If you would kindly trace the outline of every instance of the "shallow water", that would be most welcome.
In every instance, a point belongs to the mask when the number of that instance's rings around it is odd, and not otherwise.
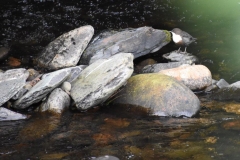
[[[192,159],[238,160],[240,156],[239,152],[240,144],[239,134],[240,126],[239,110],[240,104],[233,102],[214,102],[205,95],[200,95],[202,109],[196,118],[175,118],[153,117],[136,113],[124,114],[110,108],[97,109],[87,113],[67,112],[60,117],[47,114],[35,114],[28,120],[0,122],[0,136],[1,140],[0,153],[0,159],[88,159],[103,155],[113,155],[121,159]],[[188,47],[187,51],[199,57],[201,63],[209,67],[215,79],[222,78],[232,82],[240,79],[239,68],[239,52],[238,46],[240,39],[238,31],[240,20],[239,16],[240,8],[239,0],[223,1],[192,0],[184,1],[170,0],[166,1],[158,0],[131,0],[118,2],[109,0],[104,1],[94,0],[79,1],[73,0],[64,1],[58,0],[1,0],[0,5],[0,46],[7,46],[11,48],[10,56],[20,59],[21,65],[17,67],[33,67],[32,59],[52,40],[63,33],[80,26],[90,23],[95,29],[96,33],[108,28],[117,29],[132,27],[151,26],[155,28],[170,30],[175,27],[181,28],[199,39],[196,43]],[[153,54],[153,58],[159,59],[159,54],[178,48],[170,44],[158,53]],[[16,68],[9,64],[9,58],[0,64],[1,69]]]

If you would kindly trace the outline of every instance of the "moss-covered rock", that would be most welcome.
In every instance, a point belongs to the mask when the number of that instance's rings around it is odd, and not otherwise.
[[[134,76],[129,79],[127,84],[124,89],[117,94],[113,103],[118,104],[129,104],[143,107],[149,109],[150,114],[162,116],[177,116],[175,117],[184,116],[191,117],[199,111],[200,107],[200,101],[192,91],[184,85],[173,78],[162,74],[156,73],[150,74],[141,74]]]

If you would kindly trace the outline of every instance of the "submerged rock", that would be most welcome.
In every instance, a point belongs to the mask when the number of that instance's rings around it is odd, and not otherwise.
[[[216,84],[220,89],[223,88],[230,86],[228,85],[230,84],[223,79],[220,79]]]
[[[85,110],[89,108],[99,104],[103,102],[107,99],[126,82],[128,78],[132,75],[133,71],[133,55],[130,53],[120,53],[107,59],[102,59],[95,62],[82,71],[80,75],[76,80],[72,82],[71,96],[75,102],[78,109]]]
[[[5,59],[9,53],[9,51],[10,49],[6,47],[0,47],[0,61]]]
[[[14,69],[6,71],[7,72],[0,73],[0,91],[1,89],[0,96],[0,106],[6,102],[10,99],[17,93],[22,89],[26,82],[27,77],[28,79],[29,74],[26,69],[21,68],[19,69]]]
[[[30,116],[26,115],[12,111],[3,107],[0,107],[0,121],[4,121],[17,120],[26,119]]]
[[[100,35],[92,41],[84,52],[80,60],[80,64],[90,64],[94,62],[99,59],[107,58],[111,57],[111,56],[121,52],[126,53],[131,53],[135,56],[133,57],[136,58],[145,55],[149,53],[155,52],[167,44],[171,41],[171,36],[169,32],[167,31],[160,30],[154,29],[150,27],[140,27],[142,28],[132,29],[128,29],[118,32],[109,32],[103,35],[102,34]]]
[[[192,90],[200,90],[204,89],[212,84],[212,76],[210,70],[206,67],[202,65],[183,65],[177,68],[174,68],[160,71],[159,73],[160,73],[173,77],[179,81],[180,81]]]
[[[198,62],[198,58],[195,56],[189,53],[181,52],[180,52],[176,50],[177,51],[173,51],[169,53],[163,55],[163,57],[173,62],[183,62],[187,64],[192,64]]]
[[[59,88],[57,88],[53,90],[49,96],[46,102],[43,102],[39,110],[40,112],[49,111],[54,113],[61,114],[65,109],[69,108],[70,104],[70,98],[68,94],[61,89]]]
[[[94,30],[92,26],[88,25],[73,30],[66,33],[62,35],[53,41],[43,50],[41,54],[36,60],[36,61],[40,67],[43,67],[49,70],[56,70],[62,68],[70,67],[75,66],[78,62],[82,54],[92,37],[94,33]]]
[[[42,77],[42,80],[41,80],[34,86],[24,95],[14,103],[13,107],[17,109],[24,109],[35,103],[39,102],[44,98],[45,98],[48,93],[49,93],[55,88],[62,84],[69,75],[70,74],[70,70],[68,69],[62,69],[48,74]]]
[[[150,74],[141,74],[134,76],[129,79],[127,84],[114,98],[113,104],[129,104],[141,107],[148,109],[150,114],[154,115],[163,116],[173,116],[177,117],[182,116],[191,117],[199,111],[200,107],[200,102],[196,95],[188,88],[184,85],[173,78],[162,74],[156,73]]]

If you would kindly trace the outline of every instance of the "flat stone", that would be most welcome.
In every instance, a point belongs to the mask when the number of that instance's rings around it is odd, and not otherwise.
[[[1,106],[10,99],[22,89],[26,82],[27,77],[28,79],[29,74],[26,69],[21,68],[19,69],[15,69],[9,70],[5,72],[1,72],[0,75],[0,91],[1,89],[0,96],[0,106]]]
[[[70,70],[64,69],[49,73],[45,76],[41,77],[44,78],[41,80],[35,85],[25,94],[19,99],[14,103],[13,107],[17,109],[24,109],[35,103],[39,102],[44,98],[45,98],[48,93],[49,93],[55,88],[62,84],[68,77],[70,73]]]
[[[89,108],[97,105],[103,102],[107,99],[126,82],[128,78],[132,75],[133,71],[133,55],[130,53],[119,53],[107,59],[102,59],[95,62],[90,65],[81,72],[79,77],[74,81],[72,83],[71,96],[75,102],[78,109],[83,110],[89,109]]]
[[[92,26],[88,25],[73,30],[66,33],[62,35],[50,43],[48,45],[42,52],[38,58],[37,57],[36,61],[40,67],[43,67],[49,70],[57,70],[57,69],[69,67],[76,66],[83,52],[87,46],[92,37],[94,33],[94,30]]]
[[[158,51],[161,48],[167,44],[171,41],[171,36],[170,32],[162,30],[154,29],[150,27],[139,27],[141,28],[133,29],[126,29],[122,31],[116,32],[112,32],[112,31],[102,34],[98,35],[89,45],[84,52],[80,60],[80,64],[86,64],[84,65],[90,64],[94,62],[99,59],[107,58],[111,57],[111,56],[121,52],[126,53],[131,53],[135,56],[133,57],[135,58],[151,53]]]

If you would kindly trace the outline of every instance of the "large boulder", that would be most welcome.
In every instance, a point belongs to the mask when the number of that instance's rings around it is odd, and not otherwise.
[[[70,74],[70,69],[64,69],[49,73],[42,77],[42,80],[41,80],[35,85],[25,94],[19,99],[14,103],[13,107],[17,109],[24,109],[35,103],[39,102],[44,98],[45,98],[47,94],[49,94],[52,90],[56,88],[60,85],[67,79]]]
[[[75,102],[78,109],[81,110],[85,110],[89,108],[99,104],[103,102],[107,99],[126,82],[128,78],[132,75],[133,71],[133,55],[130,53],[119,53],[107,59],[102,59],[97,61],[90,65],[81,72],[79,77],[74,81],[72,83],[71,96]]]
[[[163,70],[158,73],[160,73],[173,77],[179,81],[180,81],[192,90],[202,90],[206,88],[212,84],[212,76],[210,70],[206,67],[202,65],[182,65],[182,66],[175,68]]]
[[[97,36],[89,45],[84,52],[80,60],[80,64],[90,64],[94,62],[99,59],[111,57],[111,56],[121,52],[127,53],[131,53],[135,56],[133,57],[136,58],[145,55],[149,53],[155,52],[167,44],[171,41],[171,34],[167,31],[162,30],[154,29],[150,27],[140,27],[142,28],[132,29],[128,29],[118,32],[109,31],[111,32],[105,32]]]
[[[14,69],[6,71],[7,72],[0,73],[0,91],[1,89],[0,96],[0,106],[1,106],[10,99],[22,89],[26,82],[27,77],[28,79],[29,74],[27,70],[22,68],[18,69]]]
[[[136,106],[140,108],[142,107],[148,109],[150,114],[154,115],[163,116],[173,116],[177,117],[182,116],[191,117],[199,111],[200,107],[200,102],[196,95],[188,88],[184,85],[173,78],[172,77],[157,73],[152,73],[150,74],[141,74],[134,76],[129,79],[127,84],[115,97],[113,103],[116,104],[121,104],[128,105],[128,104]]]
[[[36,60],[37,64],[41,67],[43,67],[49,70],[56,70],[62,68],[70,67],[75,66],[78,62],[83,52],[87,46],[92,37],[94,33],[94,30],[92,26],[88,25],[73,30],[66,33],[62,35],[50,43],[48,45],[42,52],[38,58]]]

